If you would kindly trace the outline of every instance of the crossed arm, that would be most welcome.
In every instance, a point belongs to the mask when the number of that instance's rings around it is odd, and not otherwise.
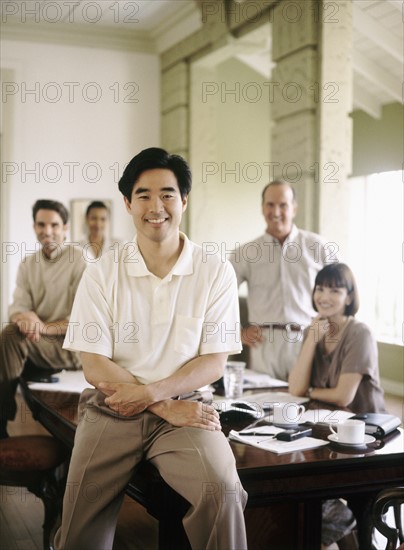
[[[147,409],[175,426],[191,426],[212,431],[221,429],[218,413],[212,406],[198,402],[173,400],[172,397],[192,391],[197,388],[213,382],[222,376],[227,357],[226,353],[208,354],[194,358],[173,374],[166,378],[150,384],[141,384],[131,373],[108,358],[97,354],[82,352],[81,357],[86,380],[106,395],[105,403],[113,410],[124,416],[132,416],[140,413]]]

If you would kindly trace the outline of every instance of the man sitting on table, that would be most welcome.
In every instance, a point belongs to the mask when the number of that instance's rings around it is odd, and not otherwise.
[[[216,381],[222,376],[228,354],[240,351],[241,346],[234,331],[239,319],[238,312],[236,279],[231,265],[214,256],[204,259],[201,248],[190,241],[178,230],[191,187],[191,172],[184,159],[158,148],[150,148],[141,152],[130,161],[119,183],[125,205],[137,231],[134,241],[124,246],[116,262],[113,252],[105,253],[99,262],[88,267],[78,290],[71,317],[72,329],[66,336],[65,347],[81,352],[85,378],[96,388],[82,392],[80,415],[67,483],[67,490],[64,498],[62,524],[55,538],[55,548],[66,550],[93,548],[106,550],[112,548],[117,517],[125,489],[138,463],[143,459],[151,461],[157,468],[164,480],[191,504],[183,522],[192,549],[247,549],[243,512],[247,496],[240,483],[233,453],[221,429],[217,411],[209,404],[176,398]],[[89,486],[97,489],[97,497],[89,502],[87,496]],[[82,327],[91,325],[94,331],[86,338]]]
[[[248,293],[247,301],[249,326],[243,327],[241,337],[243,344],[249,347],[250,355],[249,368],[266,373],[275,378],[287,381],[289,372],[294,365],[300,349],[302,340],[302,327],[308,325],[315,314],[311,302],[311,292],[316,274],[327,261],[336,261],[332,242],[328,251],[324,239],[317,234],[297,228],[293,222],[297,211],[297,203],[293,187],[283,180],[275,180],[267,185],[262,192],[262,211],[267,227],[263,235],[238,247],[230,259],[236,272],[238,284],[247,281]]]
[[[13,302],[9,309],[10,324],[0,333],[0,438],[7,437],[7,422],[15,417],[16,409],[15,394],[18,378],[22,372],[27,357],[40,369],[76,369],[81,367],[78,354],[62,348],[75,293],[82,274],[86,266],[80,250],[65,244],[69,211],[59,202],[51,200],[37,200],[33,207],[34,230],[41,247],[36,253],[23,259],[19,268]]]

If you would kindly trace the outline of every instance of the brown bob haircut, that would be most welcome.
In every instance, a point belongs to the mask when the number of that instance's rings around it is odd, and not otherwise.
[[[346,288],[348,294],[351,298],[351,303],[346,306],[344,314],[354,316],[357,312],[359,308],[359,297],[356,282],[353,274],[350,268],[345,263],[333,263],[326,266],[321,270],[317,274],[312,294],[312,304],[315,310],[318,311],[314,302],[314,293],[317,286],[336,288]]]

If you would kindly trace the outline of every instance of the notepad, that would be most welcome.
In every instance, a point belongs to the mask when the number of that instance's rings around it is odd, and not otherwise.
[[[311,437],[306,437],[293,441],[281,441],[267,435],[241,436],[236,430],[231,430],[229,434],[229,439],[253,446],[260,449],[272,452],[276,454],[283,454],[312,449],[324,446],[329,442]],[[283,431],[283,428],[278,428],[274,426],[262,426],[260,427],[251,428],[251,430],[243,430],[246,434],[249,431],[256,433],[260,431],[265,432],[271,431],[275,434]]]

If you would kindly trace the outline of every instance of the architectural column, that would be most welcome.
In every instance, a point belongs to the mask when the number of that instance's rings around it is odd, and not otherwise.
[[[203,53],[208,53],[210,49],[215,49],[219,41],[226,38],[227,30],[224,0],[213,2],[198,1],[201,9],[201,17],[203,24],[203,28],[193,34],[161,54],[161,76],[162,80],[161,89],[162,98],[161,107],[161,122],[162,146],[172,153],[178,153],[188,159],[189,155],[189,136],[190,68],[190,62]]]
[[[189,161],[189,114],[190,110],[189,101],[189,64],[185,61],[180,61],[161,73],[161,146],[172,154],[179,154]],[[186,211],[182,219],[181,230],[188,234],[189,231],[189,213]]]
[[[180,61],[169,68],[162,72],[161,99],[161,123],[162,147],[166,149],[171,153],[179,154],[185,158],[188,158],[189,150],[189,64],[185,61]]]
[[[339,216],[327,216],[331,209],[335,211],[333,201],[337,200],[334,195],[345,182],[350,169],[350,159],[352,146],[350,117],[352,88],[351,39],[352,27],[350,1],[312,0],[284,0],[275,7],[273,14],[273,60],[276,64],[272,80],[273,86],[272,134],[273,170],[274,177],[282,177],[293,183],[297,189],[299,206],[297,224],[304,228],[322,232],[326,236],[332,238],[333,228],[329,218],[339,219]]]
[[[352,39],[353,29],[351,0],[323,0],[320,31],[319,60],[321,83],[317,115],[319,180],[320,184],[319,194],[320,198],[319,209],[319,230],[326,235],[339,235],[338,244],[340,251],[340,259],[342,259],[348,238],[348,196],[349,192],[347,178],[352,172],[352,157],[353,145],[351,112],[353,108],[353,88]]]

